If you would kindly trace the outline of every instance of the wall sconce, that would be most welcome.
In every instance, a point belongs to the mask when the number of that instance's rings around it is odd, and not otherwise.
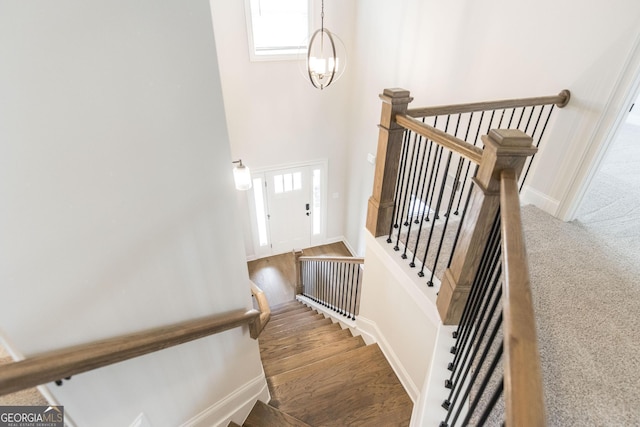
[[[232,164],[237,164],[233,169],[234,180],[236,189],[239,190],[244,191],[248,190],[252,187],[252,183],[250,169],[244,165],[240,159],[237,161],[232,161]]]

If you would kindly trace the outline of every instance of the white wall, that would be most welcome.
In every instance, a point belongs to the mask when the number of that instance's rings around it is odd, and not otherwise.
[[[447,2],[416,0],[385,1],[381,0],[358,1],[353,71],[357,77],[353,79],[349,157],[350,161],[346,232],[347,239],[361,254],[364,249],[363,229],[366,209],[366,200],[370,196],[373,168],[364,161],[367,152],[375,153],[377,130],[373,125],[379,121],[380,104],[376,97],[386,87],[402,87],[410,90],[415,98],[411,107],[554,94],[565,88],[572,90],[572,102],[557,114],[557,122],[548,132],[544,148],[538,159],[538,167],[530,177],[529,183],[550,212],[555,214],[565,198],[571,181],[604,113],[609,99],[640,30],[640,3],[630,0],[585,3],[578,0],[563,1],[513,2],[502,0]]]
[[[0,197],[2,204],[0,210],[0,327],[19,352],[27,355],[210,314],[252,307],[230,165],[231,159],[208,0],[86,2],[78,0],[12,2],[0,1]],[[256,342],[248,338],[248,331],[238,329],[75,377],[52,392],[79,425],[103,426],[128,425],[143,411],[154,426],[176,426],[263,374]]]
[[[349,143],[347,128],[349,113],[347,102],[349,94],[349,81],[352,74],[350,61],[342,78],[323,91],[314,89],[301,73],[297,61],[272,61],[250,62],[243,0],[212,0],[212,10],[226,113],[233,157],[242,159],[250,168],[258,169],[328,158],[328,212],[327,235],[328,239],[342,237],[346,184],[346,148]],[[327,0],[325,4],[325,23],[328,28],[339,35],[349,52],[353,51],[351,39],[355,1]],[[247,255],[253,255],[248,214],[243,217]],[[238,201],[243,211],[247,211],[246,196],[238,196]],[[319,17],[320,2],[317,0],[314,16]],[[332,198],[335,192],[339,198]]]
[[[413,401],[417,403],[431,367],[433,351],[441,322],[435,305],[436,297],[436,289],[425,286],[425,281],[418,278],[415,269],[397,263],[397,254],[386,242],[380,243],[370,233],[366,232],[366,253],[359,314],[356,321],[358,329],[372,336],[378,342]]]

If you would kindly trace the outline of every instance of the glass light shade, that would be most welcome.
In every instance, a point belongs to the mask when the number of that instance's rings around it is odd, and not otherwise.
[[[248,190],[252,187],[252,183],[250,169],[242,164],[241,160],[238,165],[234,167],[233,171],[235,184],[236,189],[243,191]]]
[[[339,78],[344,73],[346,53],[343,42],[334,34],[325,28],[321,28],[314,32],[309,41],[309,46],[307,52],[305,73],[314,87],[323,89]]]

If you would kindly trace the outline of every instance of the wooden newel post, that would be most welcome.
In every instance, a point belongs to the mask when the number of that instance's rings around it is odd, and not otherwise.
[[[500,204],[500,174],[503,169],[514,169],[519,176],[527,157],[534,154],[537,150],[532,144],[532,138],[518,129],[499,129],[490,131],[488,135],[483,136],[484,147],[482,159],[475,180],[475,184],[469,207],[463,223],[459,241],[450,267],[445,272],[437,300],[437,305],[443,324],[458,324],[460,319],[474,279],[480,264],[481,258]]]
[[[380,121],[374,180],[372,195],[369,199],[366,223],[366,228],[376,237],[387,234],[389,231],[392,219],[394,206],[394,195],[396,183],[404,129],[395,122],[395,115],[399,113],[404,114],[412,98],[409,91],[402,89],[385,89],[380,97],[383,102]]]
[[[302,285],[302,277],[301,264],[299,258],[303,255],[303,251],[300,249],[294,249],[293,251],[295,266],[295,294],[297,295],[303,293]]]

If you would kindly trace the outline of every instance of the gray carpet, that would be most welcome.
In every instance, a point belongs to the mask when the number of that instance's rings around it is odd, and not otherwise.
[[[36,388],[32,388],[2,396],[0,396],[0,406],[39,406],[48,404],[40,392]],[[0,344],[0,365],[12,362],[11,357]]]
[[[578,220],[566,224],[529,205],[523,209],[523,220],[530,263],[532,286],[543,370],[549,426],[640,426],[640,283],[640,148],[640,127],[628,125],[622,129],[620,138],[612,148],[599,173],[594,180],[579,212]]]

